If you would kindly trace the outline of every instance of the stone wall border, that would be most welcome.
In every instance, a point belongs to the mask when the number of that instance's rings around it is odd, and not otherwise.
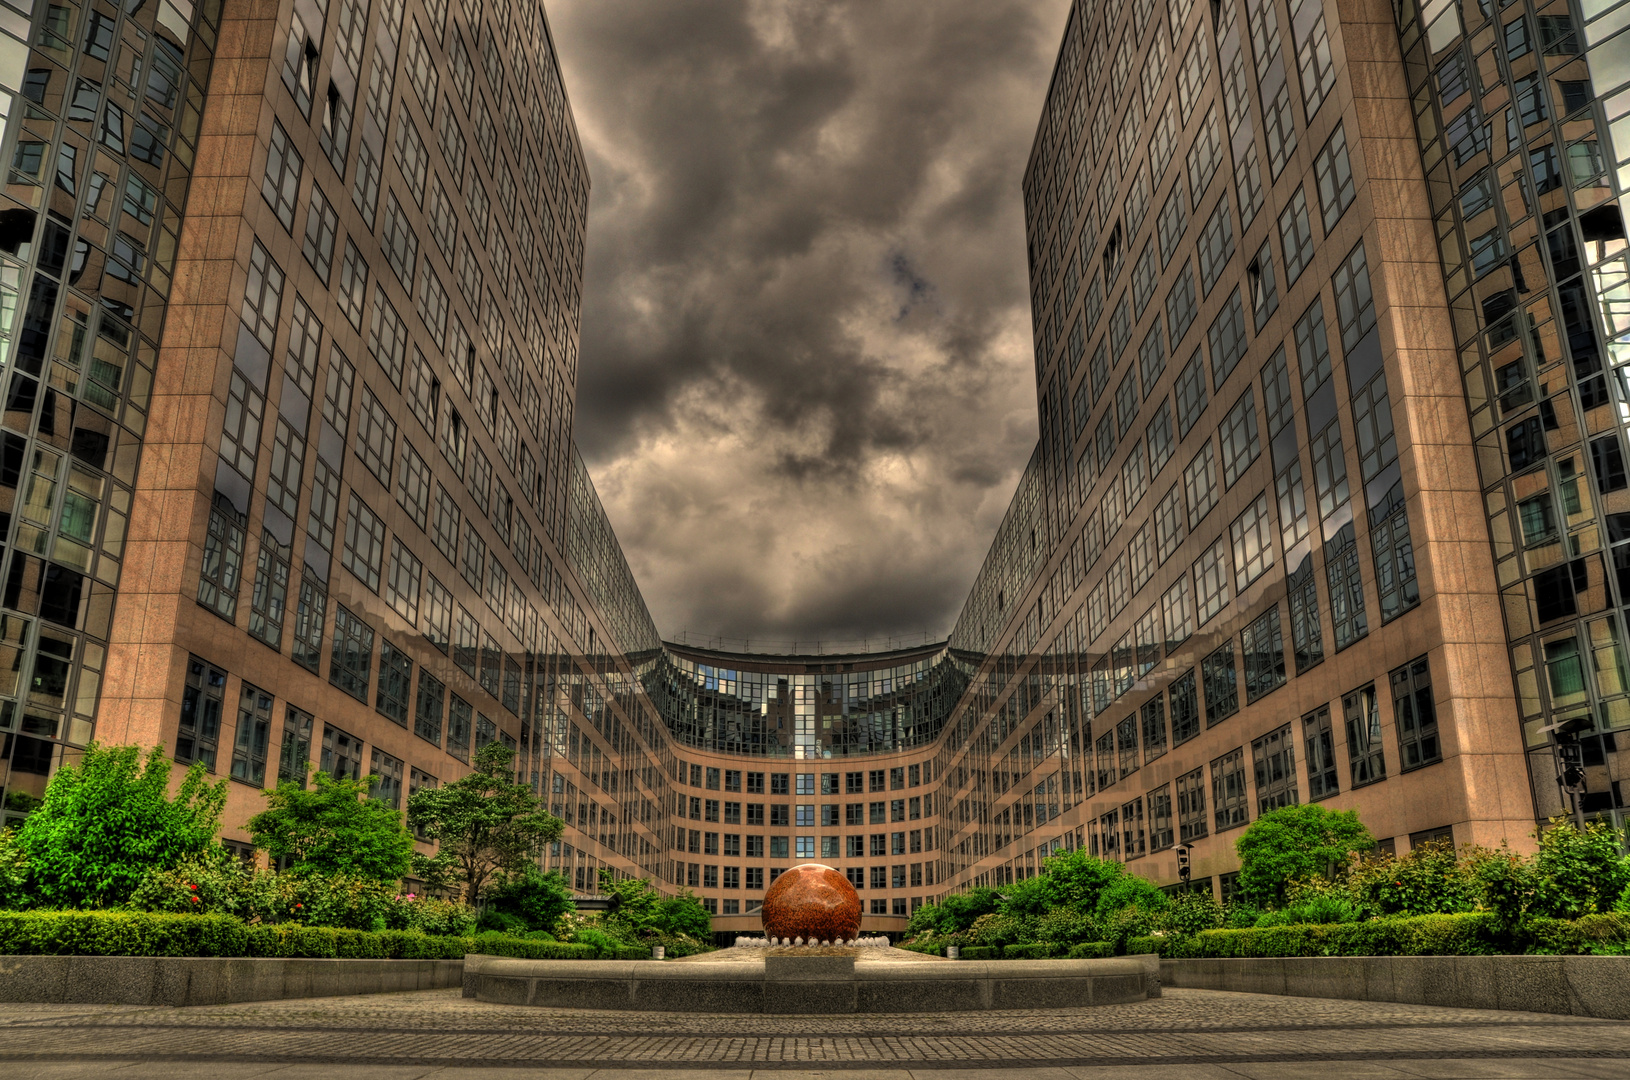
[[[263,958],[218,958],[32,955],[0,956],[0,1003],[20,1003],[188,1006],[448,988],[461,985],[463,960]]]
[[[496,1003],[567,1008],[677,1012],[744,1013],[780,1015],[978,1011],[998,1009],[1042,1009],[1125,1003],[1160,995],[1157,956],[1086,960],[964,961],[937,963],[857,963],[851,956],[766,957],[761,961],[690,963],[667,961],[543,961],[473,955],[466,957],[463,996]]]
[[[1511,1010],[1612,1019],[1630,1019],[1630,957],[1592,956],[1422,956],[1418,957],[1310,957],[1239,959],[1169,959],[1160,961],[1160,982],[1172,987],[1480,1009]]]

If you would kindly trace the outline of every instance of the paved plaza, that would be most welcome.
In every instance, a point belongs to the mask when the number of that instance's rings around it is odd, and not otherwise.
[[[6,1080],[163,1077],[382,1078],[607,1080],[631,1074],[737,1078],[773,1073],[778,1080],[828,1075],[851,1080],[905,1080],[931,1073],[1037,1080],[1279,1080],[1283,1078],[1630,1078],[1630,1023],[1548,1015],[1179,990],[1146,1002],[1075,1010],[839,1017],[725,1016],[581,1011],[504,1006],[466,1000],[455,990],[189,1008],[19,1005],[0,1006],[0,1073]]]

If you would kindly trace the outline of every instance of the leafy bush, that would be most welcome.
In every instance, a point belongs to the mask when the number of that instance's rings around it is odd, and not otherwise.
[[[1056,906],[1068,906],[1083,912],[1100,912],[1104,907],[1100,899],[1107,888],[1129,876],[1123,864],[1094,857],[1082,849],[1056,852],[1044,862],[1042,880],[1047,883],[1051,903]]]
[[[1064,951],[1061,945],[1051,942],[1037,942],[1028,944],[1016,944],[1004,946],[1001,956],[1005,959],[1041,959],[1054,957],[1060,955]]]
[[[944,946],[935,941],[918,941],[906,940],[895,946],[904,950],[917,952],[928,955],[943,955]]]
[[[990,960],[997,959],[1000,952],[999,948],[991,946],[966,946],[961,948],[960,958],[964,960]]]
[[[128,905],[141,911],[201,914],[240,914],[248,905],[248,889],[251,871],[218,846],[209,853],[188,857],[175,867],[150,869],[130,897]]]
[[[1511,952],[1513,943],[1497,917],[1485,912],[1459,914],[1382,918],[1356,923],[1278,926],[1238,930],[1209,930],[1185,939],[1174,935],[1149,939],[1160,943],[1158,949],[1164,956],[1223,957],[1446,955],[1481,955]],[[1128,941],[1128,952],[1133,951],[1133,943]]]
[[[982,885],[961,893],[949,895],[937,905],[926,906],[918,911],[926,911],[929,906],[935,909],[935,932],[946,935],[967,931],[979,917],[997,911],[1001,901],[996,891]]]
[[[1531,911],[1538,915],[1564,919],[1576,919],[1585,915],[1612,911],[1617,900],[1630,885],[1630,860],[1621,854],[1617,835],[1611,826],[1601,821],[1589,821],[1582,832],[1564,817],[1552,820],[1539,836],[1539,851],[1534,860],[1536,879]]]
[[[1153,954],[1164,956],[1169,955],[1168,951],[1172,946],[1192,939],[1171,935],[1142,935],[1129,938],[1125,945],[1125,954],[1130,956]],[[1111,952],[1104,955],[1113,955]]]
[[[1261,906],[1273,906],[1285,903],[1287,886],[1293,882],[1327,874],[1333,869],[1345,868],[1353,855],[1373,849],[1376,841],[1359,821],[1356,811],[1333,811],[1313,804],[1282,807],[1261,815],[1236,841],[1235,847],[1241,861],[1238,883],[1242,899]]]
[[[23,908],[31,899],[27,888],[28,860],[16,829],[0,829],[0,910]]]
[[[523,872],[503,878],[488,888],[485,899],[487,912],[500,913],[520,922],[525,929],[554,932],[564,914],[575,909],[571,886],[558,871],[545,872],[530,864]]]
[[[394,930],[409,930],[431,935],[466,936],[476,931],[477,919],[475,911],[463,902],[405,892],[392,897],[386,915],[387,926]],[[527,929],[524,922],[516,933],[525,933]]]
[[[1079,943],[1070,948],[1066,954],[1066,958],[1075,959],[1107,958],[1114,956],[1114,947],[1112,943],[1103,941]]]
[[[1171,933],[1186,935],[1196,934],[1203,930],[1219,928],[1223,925],[1223,910],[1208,889],[1180,892],[1171,898],[1171,903],[1154,918],[1155,928]]]
[[[143,763],[135,746],[105,748],[92,742],[78,765],[65,764],[52,776],[40,806],[24,820],[18,840],[28,860],[28,881],[33,903],[51,907],[108,907],[125,903],[152,870],[170,869],[215,847],[228,781],[211,785],[201,764],[186,771],[174,798],[169,795],[171,764],[161,747],[154,747]]]
[[[1034,921],[996,911],[979,917],[968,930],[965,936],[974,945],[998,947],[1009,944],[1028,943],[1035,940]]]
[[[0,912],[0,955],[107,955],[188,957],[233,956],[417,959],[458,959],[469,953],[539,959],[649,958],[648,948],[612,943],[608,948],[491,934],[468,936],[434,935],[398,930],[372,932],[295,924],[249,925],[231,916],[109,911],[42,911]]]
[[[1445,841],[1433,841],[1416,845],[1401,858],[1385,854],[1357,862],[1347,875],[1346,890],[1366,917],[1399,915],[1411,916],[1435,913],[1461,913],[1476,910],[1483,891],[1475,872],[1477,858],[1458,859],[1453,844]]]
[[[404,829],[401,813],[385,802],[369,798],[369,791],[376,778],[340,779],[318,771],[309,789],[287,780],[263,794],[267,807],[248,820],[247,827],[256,846],[265,849],[274,860],[289,859],[289,869],[299,877],[321,876],[378,881],[393,885],[409,870],[414,849],[413,837]]]
[[[1095,940],[1101,933],[1098,921],[1089,915],[1067,906],[1060,906],[1045,912],[1034,924],[1034,935],[1037,940],[1071,945],[1079,942]]]

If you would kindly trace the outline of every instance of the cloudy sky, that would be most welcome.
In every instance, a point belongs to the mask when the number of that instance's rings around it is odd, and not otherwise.
[[[948,633],[1037,437],[1020,182],[1069,3],[1058,0],[551,0],[551,20],[592,176],[576,436],[660,631],[781,641]]]

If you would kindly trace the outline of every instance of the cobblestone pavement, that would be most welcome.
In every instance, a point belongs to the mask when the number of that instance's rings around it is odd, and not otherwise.
[[[1182,990],[1134,1004],[1051,1011],[809,1017],[629,1013],[499,1006],[465,999],[455,990],[189,1008],[0,1005],[0,1074],[5,1080],[208,1076],[213,1080],[252,1076],[288,1078],[345,1074],[346,1080],[479,1077],[611,1080],[618,1072],[747,1078],[772,1071],[779,1080],[826,1074],[857,1080],[878,1076],[897,1080],[954,1069],[962,1080],[985,1075],[1044,1080],[1187,1080],[1393,1078],[1630,1078],[1630,1023],[1545,1015]]]

